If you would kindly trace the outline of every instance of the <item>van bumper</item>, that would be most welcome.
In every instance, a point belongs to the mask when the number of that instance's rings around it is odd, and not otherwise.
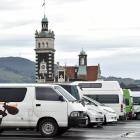
[[[86,127],[88,124],[88,117],[84,116],[86,117],[69,117],[68,120],[68,126],[71,127]]]

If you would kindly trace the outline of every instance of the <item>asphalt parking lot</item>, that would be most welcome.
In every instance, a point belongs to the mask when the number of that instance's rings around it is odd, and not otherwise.
[[[97,139],[106,140],[117,140],[121,139],[134,140],[139,140],[140,138],[140,121],[133,120],[129,120],[131,121],[119,122],[116,124],[110,124],[106,125],[101,128],[100,127],[86,128],[74,128],[70,129],[65,133],[61,136],[58,136],[54,138],[49,138],[47,139],[64,140],[99,140]],[[47,138],[42,138],[38,133],[31,131],[6,131],[0,135],[0,139],[3,140],[13,140],[11,139],[17,140],[21,139],[28,140],[42,140]]]

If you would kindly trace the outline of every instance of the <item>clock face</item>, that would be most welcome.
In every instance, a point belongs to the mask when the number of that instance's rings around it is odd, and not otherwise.
[[[41,68],[44,69],[45,69],[45,65],[41,65]]]

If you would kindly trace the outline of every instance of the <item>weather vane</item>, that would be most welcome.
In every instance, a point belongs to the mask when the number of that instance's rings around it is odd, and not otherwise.
[[[44,2],[42,6],[43,8],[44,6],[44,17],[46,14],[45,15],[46,7],[46,0],[44,0]]]

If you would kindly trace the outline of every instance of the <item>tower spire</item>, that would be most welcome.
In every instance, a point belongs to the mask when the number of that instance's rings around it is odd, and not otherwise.
[[[46,0],[44,0],[44,2],[42,6],[43,8],[44,6],[44,18],[46,15]]]

